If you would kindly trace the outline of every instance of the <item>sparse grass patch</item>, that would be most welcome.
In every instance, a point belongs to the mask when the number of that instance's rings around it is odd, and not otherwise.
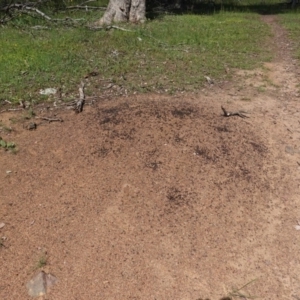
[[[265,85],[261,85],[257,87],[258,92],[262,93],[266,91],[266,86]]]
[[[300,33],[299,35],[300,27],[300,8],[298,8],[298,9],[290,11],[289,13],[282,15],[280,15],[280,20],[283,26],[288,30],[289,34],[292,39],[294,43],[295,55],[297,59],[300,59]]]
[[[39,94],[40,89],[52,87],[61,88],[65,99],[72,98],[72,94],[76,95],[79,82],[86,74],[94,70],[99,71],[99,76],[91,79],[91,84],[90,88],[102,93],[107,87],[107,80],[129,92],[161,91],[170,93],[183,90],[189,91],[198,90],[205,80],[204,76],[208,76],[216,80],[231,76],[224,71],[236,68],[249,69],[259,66],[261,62],[269,59],[270,55],[267,49],[266,38],[270,33],[268,27],[260,21],[258,15],[251,13],[229,12],[222,11],[211,15],[168,15],[139,26],[133,25],[121,25],[133,31],[127,32],[118,30],[102,31],[92,31],[83,26],[77,28],[69,27],[58,27],[47,23],[48,29],[38,30],[31,28],[37,21],[19,21],[18,26],[8,26],[1,29],[0,41],[3,49],[0,54],[0,69],[6,72],[0,72],[0,98],[16,102],[23,100],[35,101],[46,100],[45,96]],[[101,17],[91,13],[88,20],[95,20]]]
[[[14,150],[16,147],[15,143],[13,142],[8,142],[3,139],[2,138],[1,136],[0,139],[0,148],[2,148],[6,150],[6,151],[10,151],[14,152]]]
[[[11,133],[13,129],[12,128],[7,126],[0,121],[0,133],[2,131],[6,133]]]
[[[247,97],[243,97],[239,100],[243,101],[248,102],[252,101],[251,100],[251,98]]]
[[[39,258],[38,262],[37,263],[36,268],[38,269],[42,268],[47,265],[47,257],[46,253],[43,253]]]

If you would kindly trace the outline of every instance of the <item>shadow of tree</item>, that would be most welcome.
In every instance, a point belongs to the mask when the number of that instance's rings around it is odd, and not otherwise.
[[[153,19],[156,18],[162,18],[166,15],[171,14],[191,14],[208,15],[217,13],[222,11],[253,12],[264,15],[271,14],[281,14],[289,12],[293,9],[292,5],[296,5],[293,10],[297,11],[300,7],[300,0],[287,0],[285,3],[285,0],[210,0],[158,0],[156,1],[147,1],[147,18]]]

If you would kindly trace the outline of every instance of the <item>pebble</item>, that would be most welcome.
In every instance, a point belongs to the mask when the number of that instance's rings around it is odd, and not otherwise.
[[[286,146],[285,148],[285,152],[292,155],[294,154],[294,148],[291,146]]]

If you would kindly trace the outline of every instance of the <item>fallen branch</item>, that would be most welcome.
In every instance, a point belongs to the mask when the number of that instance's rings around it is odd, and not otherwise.
[[[4,11],[6,14],[10,15],[10,18],[2,19],[0,21],[1,24],[7,23],[9,21],[13,18],[10,13],[10,10],[18,10],[22,12],[20,13],[23,13],[31,15],[31,11],[32,12],[42,17],[48,21],[55,22],[64,22],[69,21],[76,22],[84,20],[85,19],[74,19],[67,17],[63,19],[54,19],[47,15],[43,12],[34,6],[38,4],[47,2],[48,0],[45,1],[39,1],[35,3],[34,2],[30,3],[21,4],[17,3],[13,3],[6,6],[0,9],[0,11]]]
[[[94,30],[104,30],[109,31],[107,30],[115,29],[128,32],[135,32],[132,30],[126,29],[118,26],[112,25],[108,25],[110,26],[92,26],[88,27],[89,29]]]
[[[247,113],[245,112],[239,111],[237,112],[227,112],[225,108],[222,105],[221,108],[223,111],[225,117],[238,116],[242,118],[250,118],[243,113]]]
[[[46,26],[36,25],[37,26],[33,26],[30,28],[37,30],[45,30],[50,28]]]
[[[84,82],[81,82],[81,84],[79,88],[79,99],[76,103],[75,106],[75,110],[78,114],[79,113],[83,111],[83,107],[85,102],[85,98],[84,89],[85,85]]]
[[[89,0],[85,1],[82,3],[78,5],[82,5],[81,6],[86,4],[89,3],[93,2],[97,2],[97,0]]]
[[[24,109],[22,108],[11,109],[13,108],[9,109],[1,110],[0,113],[12,111],[19,111]]]
[[[63,122],[63,119],[59,118],[55,118],[45,117],[35,117],[39,119],[48,121],[49,123],[54,122]]]
[[[89,9],[92,10],[106,10],[106,7],[89,6],[86,5],[82,6],[84,5],[77,5],[73,6],[66,7],[67,11],[68,10],[83,9],[88,11]]]
[[[34,7],[27,4],[23,4],[13,3],[1,9],[3,11],[9,12],[9,10],[13,9],[26,10],[33,11],[40,15],[46,19],[48,20],[52,20],[52,18],[48,16],[44,13],[38,9]]]

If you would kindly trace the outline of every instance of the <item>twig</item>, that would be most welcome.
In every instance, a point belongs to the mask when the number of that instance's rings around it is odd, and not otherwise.
[[[22,108],[11,109],[13,108],[9,109],[7,109],[0,111],[0,113],[4,112],[13,111],[19,111],[24,109]]]
[[[76,6],[71,6],[65,8],[68,10],[79,9],[90,10],[88,9],[101,10],[106,10],[106,7],[91,6],[83,5],[85,6],[81,5],[74,5]]]
[[[31,7],[30,5],[14,3],[15,4],[11,4],[1,9],[2,11],[6,11],[7,12],[11,9],[16,9],[33,11],[39,14],[43,17],[48,20],[52,20],[53,19],[42,12],[38,9],[34,7]]]
[[[59,118],[55,118],[43,117],[36,117],[36,118],[48,121],[49,123],[54,122],[63,122],[63,119]]]
[[[240,292],[243,289],[252,283],[257,280],[257,279],[258,278],[254,279],[247,283],[241,287],[237,289],[235,289],[231,292],[229,294],[230,298],[232,295],[233,297],[236,296],[247,299],[252,299],[256,298],[256,297],[248,295],[245,295]]]
[[[8,9],[2,9],[6,12],[5,13],[9,15],[9,18],[7,18],[6,16],[2,16],[4,17],[0,20],[0,24],[4,24],[8,22],[13,19],[13,16],[10,14]],[[6,7],[9,7],[13,2],[13,0],[11,0],[8,6]]]
[[[98,0],[88,0],[83,2],[79,5],[84,5],[88,3],[95,2]]]
[[[37,25],[30,28],[34,29],[39,30],[49,29],[49,27],[45,26]]]
[[[110,26],[104,26],[106,27],[100,26],[89,26],[88,28],[92,30],[104,30],[117,29],[122,31],[131,32],[135,32],[132,30],[126,29],[118,26],[112,25],[108,25]]]
[[[242,118],[250,118],[247,116],[243,113],[238,111],[239,112],[227,112],[225,108],[222,105],[221,108],[223,111],[225,117],[236,116],[238,116]]]
[[[64,19],[54,19],[44,13],[35,7],[38,3],[43,3],[48,1],[49,0],[45,1],[39,1],[35,3],[18,4],[18,3],[11,4],[0,9],[0,11],[4,11],[9,14],[9,11],[12,9],[17,9],[21,11],[22,13],[26,13],[30,15],[30,12],[33,12],[41,16],[47,20],[49,21],[56,22],[63,22],[70,21],[75,22],[85,20],[83,19],[74,19],[67,17]],[[0,23],[7,23],[10,19],[11,21],[12,17],[9,19],[4,19],[0,20]]]
[[[85,102],[85,98],[84,89],[85,85],[84,82],[81,82],[79,89],[79,100],[76,102],[75,111],[78,112],[78,113],[83,111],[83,107]]]

